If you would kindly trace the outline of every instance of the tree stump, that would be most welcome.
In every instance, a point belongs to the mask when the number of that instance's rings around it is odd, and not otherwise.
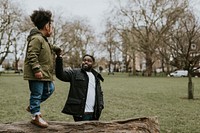
[[[49,121],[49,127],[47,128],[40,128],[34,125],[29,122],[16,122],[8,124],[0,124],[0,133],[158,133],[160,132],[157,117],[145,117],[143,118],[135,118],[123,120],[119,120],[107,122],[99,121],[94,121],[74,122],[65,122],[53,121]]]

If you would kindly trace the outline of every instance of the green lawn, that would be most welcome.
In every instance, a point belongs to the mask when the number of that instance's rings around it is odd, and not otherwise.
[[[193,78],[194,86],[194,94],[195,100],[187,100],[187,88],[188,78],[152,77],[129,77],[128,74],[122,74],[108,75],[104,75],[105,80],[102,84],[102,86],[104,93],[105,108],[102,113],[101,121],[108,121],[112,120],[132,118],[157,116],[159,122],[160,128],[162,133],[199,133],[200,131],[200,78]],[[8,75],[2,74],[0,77],[0,123],[7,123],[19,121],[30,121],[30,115],[25,109],[29,103],[29,92],[28,85],[27,81],[24,81],[22,75]],[[73,121],[72,117],[61,113],[63,107],[68,93],[69,83],[61,82],[55,78],[56,89],[52,96],[46,102],[41,105],[41,111],[44,117],[48,121],[64,121],[69,122]]]

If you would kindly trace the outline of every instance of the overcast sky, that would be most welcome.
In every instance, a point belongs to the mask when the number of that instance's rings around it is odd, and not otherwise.
[[[103,18],[105,11],[105,10],[109,9],[110,5],[110,4],[113,1],[117,2],[117,0],[14,0],[19,3],[28,14],[29,15],[35,10],[41,7],[45,9],[52,10],[56,12],[57,13],[62,13],[64,17],[73,16],[79,16],[83,18],[86,18],[91,22],[92,26],[96,27],[101,25],[101,22]]]
[[[29,15],[35,10],[39,8],[39,7],[43,7],[41,8],[52,10],[59,14],[60,13],[61,14],[62,13],[64,17],[73,16],[79,16],[83,18],[87,18],[95,28],[100,27],[101,27],[101,23],[105,14],[105,11],[112,7],[110,6],[118,2],[118,0],[14,0],[19,3],[28,14]],[[191,4],[194,8],[197,15],[200,16],[200,0],[189,0]],[[120,0],[123,1],[127,1],[125,0]]]

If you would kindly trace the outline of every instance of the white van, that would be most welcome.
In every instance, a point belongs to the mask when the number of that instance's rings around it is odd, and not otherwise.
[[[4,72],[5,70],[2,66],[1,64],[0,66],[0,72]]]
[[[170,73],[170,77],[184,77],[188,76],[188,71],[186,70],[177,70],[175,71]]]

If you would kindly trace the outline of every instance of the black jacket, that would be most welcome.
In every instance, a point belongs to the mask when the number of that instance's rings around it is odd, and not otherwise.
[[[58,57],[56,59],[56,77],[61,80],[66,82],[70,82],[70,88],[67,100],[64,107],[62,111],[63,113],[73,115],[80,116],[84,114],[85,105],[86,101],[88,85],[89,79],[86,73],[83,69],[79,68],[80,69],[67,70],[63,70],[63,67],[62,58]],[[92,70],[93,75],[94,74],[96,82],[96,94],[94,112],[94,117],[97,121],[98,120],[101,114],[102,109],[104,108],[103,93],[102,88],[101,90],[100,80],[102,81],[104,80],[100,74],[94,70]]]

